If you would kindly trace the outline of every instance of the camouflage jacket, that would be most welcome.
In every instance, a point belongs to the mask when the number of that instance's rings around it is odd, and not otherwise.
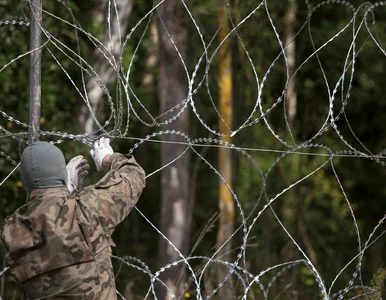
[[[85,299],[112,300],[117,299],[116,294],[113,270],[110,258],[112,242],[111,236],[116,226],[125,219],[136,203],[145,185],[145,173],[133,157],[127,157],[118,153],[114,153],[109,157],[110,170],[101,180],[94,185],[85,187],[80,193],[70,195],[66,188],[55,188],[34,190],[30,193],[28,202],[6,219],[1,234],[1,238],[7,252],[6,259],[8,265],[15,280],[20,283],[26,294],[26,299]]]

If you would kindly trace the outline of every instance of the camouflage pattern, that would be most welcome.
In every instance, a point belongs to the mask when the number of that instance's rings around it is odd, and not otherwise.
[[[145,185],[145,174],[134,158],[117,153],[113,153],[109,158],[110,171],[96,184],[86,187],[78,194],[70,194],[66,188],[37,189],[32,191],[29,196],[29,201],[7,218],[1,233],[1,238],[7,252],[6,260],[16,281],[20,283],[26,294],[26,299],[85,299],[112,300],[117,299],[116,294],[113,268],[111,262],[111,246],[114,246],[111,236],[116,226],[126,218],[138,200]]]

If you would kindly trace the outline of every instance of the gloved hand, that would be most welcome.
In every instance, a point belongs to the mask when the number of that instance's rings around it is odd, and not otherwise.
[[[67,171],[67,187],[71,194],[74,190],[79,191],[83,188],[84,184],[84,181],[85,177],[88,173],[88,171],[87,171],[90,167],[86,159],[84,159],[82,155],[80,155],[75,157],[70,160],[66,167]]]
[[[110,155],[114,153],[113,149],[110,145],[110,139],[108,138],[101,137],[99,140],[95,141],[94,146],[90,153],[95,163],[97,170],[100,171],[104,169],[102,165],[103,159],[108,155]]]

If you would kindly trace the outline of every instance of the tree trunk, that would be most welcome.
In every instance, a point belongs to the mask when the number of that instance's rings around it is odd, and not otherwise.
[[[154,69],[158,68],[158,32],[156,22],[153,20],[150,25],[149,29],[150,33],[149,39],[151,43],[147,48],[145,54],[145,63],[143,69],[143,73],[140,88],[144,93],[145,97],[151,101],[157,100],[157,79],[154,74]],[[144,143],[141,145],[142,151],[136,151],[136,158],[138,158],[138,161],[146,161],[150,152],[153,151],[150,143]],[[139,136],[146,136],[154,131],[153,127],[144,126],[140,126],[139,131]]]
[[[297,10],[297,0],[288,0],[288,5],[285,17],[285,24],[286,28],[285,37],[285,52],[288,64],[288,75],[290,79],[288,83],[286,94],[286,113],[291,136],[295,144],[297,139],[292,134],[293,125],[297,110],[297,102],[296,83],[294,75],[296,64],[295,30],[295,26]],[[306,239],[307,236],[301,233],[305,234],[304,221],[299,217],[303,212],[301,211],[302,199],[298,186],[295,186],[288,191],[288,196],[282,206],[282,211],[283,223],[289,228],[294,239],[299,243],[301,239]],[[285,282],[285,294],[287,299],[294,300],[299,299],[299,293],[297,289],[297,284],[298,270],[294,267],[283,279]],[[300,169],[300,165],[301,159],[296,158],[291,161],[291,170],[292,178],[288,178],[282,170],[283,178],[284,182],[288,185],[292,182],[300,177],[302,173]],[[297,258],[297,250],[290,240],[287,245],[283,250],[286,261],[291,261]],[[310,244],[307,241],[306,246]]]
[[[158,79],[160,107],[162,113],[168,110],[188,97],[188,83],[183,65],[173,45],[173,41],[185,62],[186,62],[187,31],[183,23],[183,3],[179,0],[166,0],[158,9],[159,58],[159,74]],[[189,156],[187,153],[161,172],[161,205],[160,228],[162,232],[185,257],[188,253],[189,237],[186,233],[189,227],[188,221],[189,195]],[[184,283],[183,264],[176,267],[172,267],[161,273],[160,278],[169,288],[176,297],[182,290],[182,284]],[[158,266],[162,267],[170,263],[181,259],[178,253],[164,238],[160,237],[158,253]],[[163,143],[161,147],[161,164],[165,165],[175,159],[186,149],[185,145]],[[163,129],[173,129],[188,133],[189,125],[189,113],[187,109],[176,121],[163,127]],[[166,292],[165,287],[157,287],[157,299],[171,299],[171,294]],[[163,137],[165,141],[185,141],[174,135],[168,134]]]
[[[106,86],[115,82],[117,77],[116,75],[118,71],[116,66],[112,66],[106,58],[100,51],[102,51],[108,57],[117,59],[121,53],[122,47],[121,39],[125,37],[128,29],[128,22],[132,9],[134,0],[115,0],[118,13],[118,17],[115,8],[113,0],[110,4],[110,16],[109,13],[109,0],[100,0],[92,6],[91,16],[93,20],[97,20],[98,24],[104,24],[104,30],[103,37],[101,41],[107,50],[101,48],[101,46],[95,47],[92,52],[92,56],[90,60],[90,64],[101,80]],[[91,108],[96,116],[99,116],[105,93],[94,77],[86,77],[86,90]],[[93,117],[83,99],[79,99],[77,111],[77,118],[80,125],[85,133],[89,134],[93,132],[95,128],[95,122]],[[110,30],[107,22],[110,17]]]
[[[286,30],[285,37],[285,53],[287,58],[288,64],[288,72],[290,79],[294,74],[295,70],[296,56],[296,46],[294,37],[295,37],[295,27],[297,8],[297,0],[289,0],[288,8],[285,17]],[[297,104],[296,81],[294,76],[288,84],[286,96],[286,100],[288,120],[288,123],[291,129],[296,115],[297,109]]]
[[[219,50],[219,110],[220,114],[223,119],[219,121],[219,127],[220,133],[229,135],[232,124],[232,67],[230,38],[228,37],[224,42]],[[232,194],[222,180],[219,181],[219,209],[220,213],[217,237],[216,249],[221,249],[218,253],[219,259],[230,262],[232,245],[230,241],[226,242],[233,232],[235,215],[234,202]],[[220,147],[218,159],[219,172],[224,178],[230,187],[232,180],[232,166],[231,149]],[[235,299],[233,291],[231,277],[225,279],[230,270],[221,264],[217,267],[218,283],[226,279],[223,286],[219,291],[219,299]],[[220,25],[219,35],[220,43],[230,31],[226,7],[227,1],[221,0],[217,0],[217,7],[218,21]],[[229,136],[221,138],[227,142],[231,142],[231,138]]]

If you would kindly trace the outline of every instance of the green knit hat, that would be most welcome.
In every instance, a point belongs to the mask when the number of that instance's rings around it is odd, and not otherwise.
[[[21,179],[28,192],[30,192],[35,189],[54,188],[67,186],[67,175],[65,159],[59,148],[50,143],[38,141],[39,142],[34,142],[23,151],[21,158]]]

